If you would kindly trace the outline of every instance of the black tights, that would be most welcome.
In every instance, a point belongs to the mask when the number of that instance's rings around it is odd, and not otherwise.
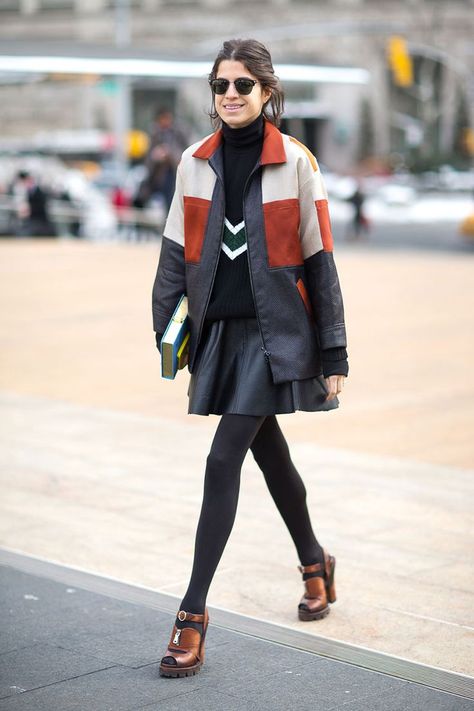
[[[308,565],[321,559],[322,552],[313,532],[306,504],[306,488],[291,459],[288,445],[275,416],[260,417],[243,415],[223,415],[217,428],[207,460],[204,483],[204,495],[196,535],[193,566],[189,585],[182,602],[182,609],[197,613],[203,612],[209,587],[234,523],[239,496],[241,468],[249,447],[263,474],[269,491],[293,539],[301,565]]]
[[[313,532],[306,504],[306,490],[303,482],[291,460],[289,449],[275,416],[223,415],[218,425],[206,463],[203,503],[197,528],[192,572],[188,588],[179,608],[196,614],[204,612],[208,590],[234,523],[239,495],[241,467],[249,448],[263,473],[269,491],[293,539],[301,565],[307,565],[323,561],[322,549]],[[194,626],[194,623],[186,622],[176,626]]]

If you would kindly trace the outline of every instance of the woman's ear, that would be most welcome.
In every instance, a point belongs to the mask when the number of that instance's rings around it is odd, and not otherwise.
[[[262,97],[265,105],[269,101],[272,95],[272,92],[270,88],[264,88],[262,91]]]

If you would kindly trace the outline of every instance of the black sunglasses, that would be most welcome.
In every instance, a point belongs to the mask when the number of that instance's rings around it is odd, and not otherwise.
[[[259,81],[243,77],[241,78],[237,78],[233,83],[236,90],[240,95],[248,95],[252,92],[253,88]],[[222,95],[225,94],[231,82],[227,79],[223,78],[215,78],[208,81],[214,94]]]

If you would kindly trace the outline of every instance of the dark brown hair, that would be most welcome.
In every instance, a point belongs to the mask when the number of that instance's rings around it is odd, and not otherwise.
[[[220,63],[224,60],[240,61],[260,82],[262,88],[271,90],[271,98],[264,104],[263,111],[264,116],[275,125],[279,126],[284,107],[284,93],[279,80],[275,75],[270,54],[266,47],[258,41],[253,39],[234,39],[225,41],[215,60],[208,79],[216,78]],[[219,128],[222,122],[216,110],[214,96],[212,94],[212,102],[209,114],[214,128]]]

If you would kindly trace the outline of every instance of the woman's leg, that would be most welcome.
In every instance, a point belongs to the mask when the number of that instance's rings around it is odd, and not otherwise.
[[[218,425],[206,463],[203,502],[196,534],[193,566],[189,585],[179,609],[195,613],[203,613],[209,587],[234,523],[239,495],[241,466],[248,450],[265,417],[241,415],[223,415]],[[202,624],[187,621],[182,623],[176,619],[176,627],[190,626],[202,630]],[[166,657],[165,663],[175,663],[172,657]]]
[[[260,428],[251,446],[251,450],[256,461],[262,471],[270,493],[288,529],[296,547],[298,556],[302,565],[308,565],[318,562],[323,562],[323,551],[313,531],[306,503],[306,488],[291,459],[288,445],[275,417],[269,416]],[[315,574],[304,574],[308,577]]]

